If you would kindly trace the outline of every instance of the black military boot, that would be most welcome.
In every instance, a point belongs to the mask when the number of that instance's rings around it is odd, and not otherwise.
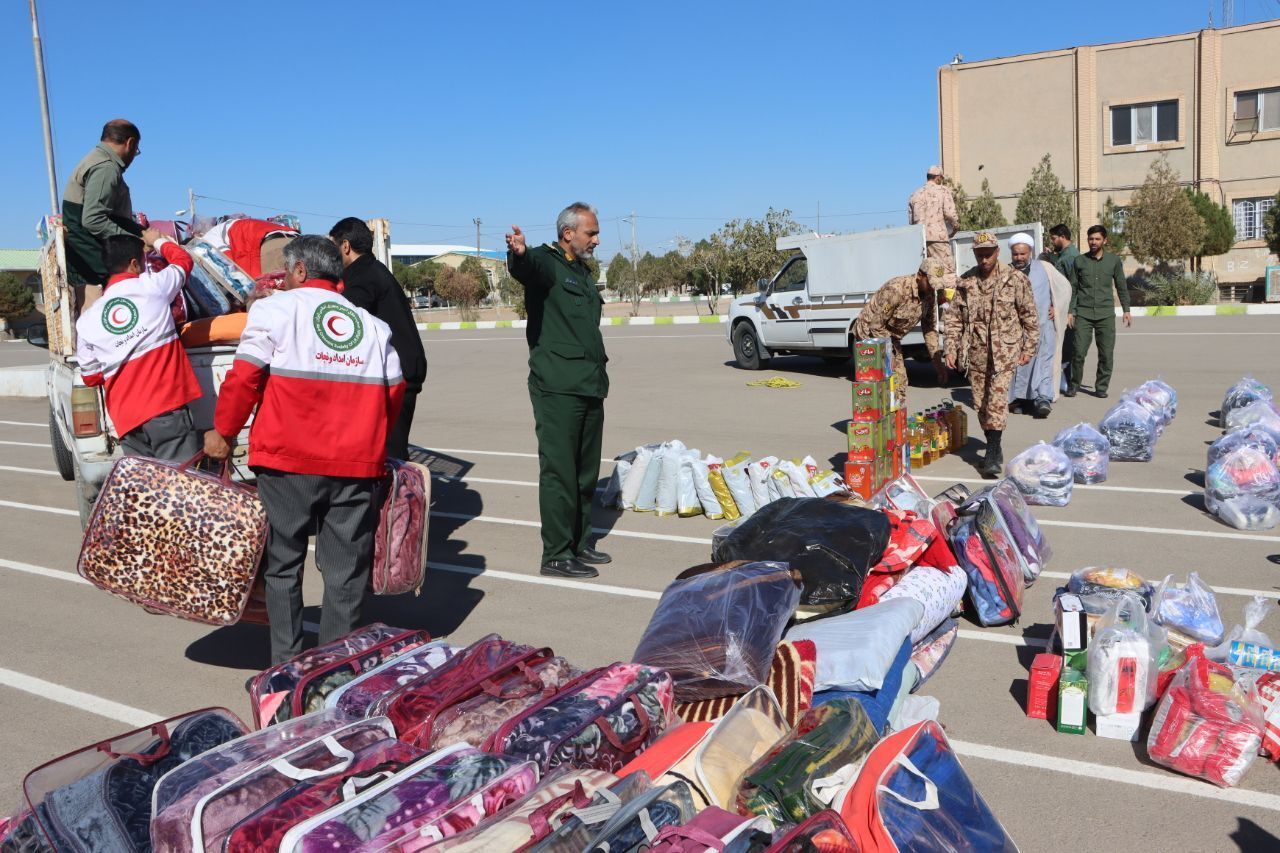
[[[984,479],[997,479],[1001,476],[1003,468],[1003,457],[1001,445],[1002,432],[998,430],[984,430],[987,445],[986,452],[983,462],[978,468],[978,472]]]

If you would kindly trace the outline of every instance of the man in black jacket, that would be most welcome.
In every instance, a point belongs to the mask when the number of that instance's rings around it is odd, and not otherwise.
[[[408,440],[417,398],[427,374],[427,357],[407,297],[391,272],[372,255],[373,233],[363,220],[348,216],[335,224],[328,235],[341,251],[344,265],[343,296],[353,304],[368,311],[388,324],[391,330],[391,343],[399,358],[406,385],[406,392],[397,422],[388,433],[386,451],[389,458],[408,459]]]

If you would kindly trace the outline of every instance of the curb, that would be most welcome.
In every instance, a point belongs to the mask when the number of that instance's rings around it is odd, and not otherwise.
[[[724,315],[706,316],[649,317],[621,317],[603,318],[600,322],[600,327],[625,326],[688,325],[722,324],[727,322],[728,317]],[[466,321],[417,323],[416,327],[422,331],[460,331],[502,329],[507,328],[522,329],[527,326],[527,320],[492,320],[490,321]]]
[[[43,398],[47,396],[46,377],[47,365],[36,365],[0,368],[0,397],[18,397]]]
[[[1214,316],[1265,315],[1280,315],[1280,303],[1252,303],[1248,304],[1226,303],[1227,304],[1188,306],[1158,306],[1134,307],[1130,310],[1133,316],[1165,317],[1176,316],[1180,317],[1191,316],[1197,317]],[[1120,317],[1124,311],[1120,308],[1115,308],[1116,317]]]

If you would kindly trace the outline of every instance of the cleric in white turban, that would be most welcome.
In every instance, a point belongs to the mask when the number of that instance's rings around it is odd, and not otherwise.
[[[1057,379],[1061,372],[1061,349],[1058,343],[1063,332],[1070,301],[1071,290],[1069,282],[1048,262],[1036,259],[1036,247],[1032,235],[1021,231],[1009,240],[1013,267],[1028,275],[1039,315],[1040,336],[1036,355],[1031,361],[1017,369],[1010,392],[1010,413],[1031,413],[1037,418],[1047,418],[1060,389]]]

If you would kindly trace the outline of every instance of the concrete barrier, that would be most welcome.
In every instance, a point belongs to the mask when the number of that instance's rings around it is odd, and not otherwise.
[[[46,373],[47,367],[42,365],[0,368],[0,397],[20,397],[41,398],[47,396],[46,381]]]

